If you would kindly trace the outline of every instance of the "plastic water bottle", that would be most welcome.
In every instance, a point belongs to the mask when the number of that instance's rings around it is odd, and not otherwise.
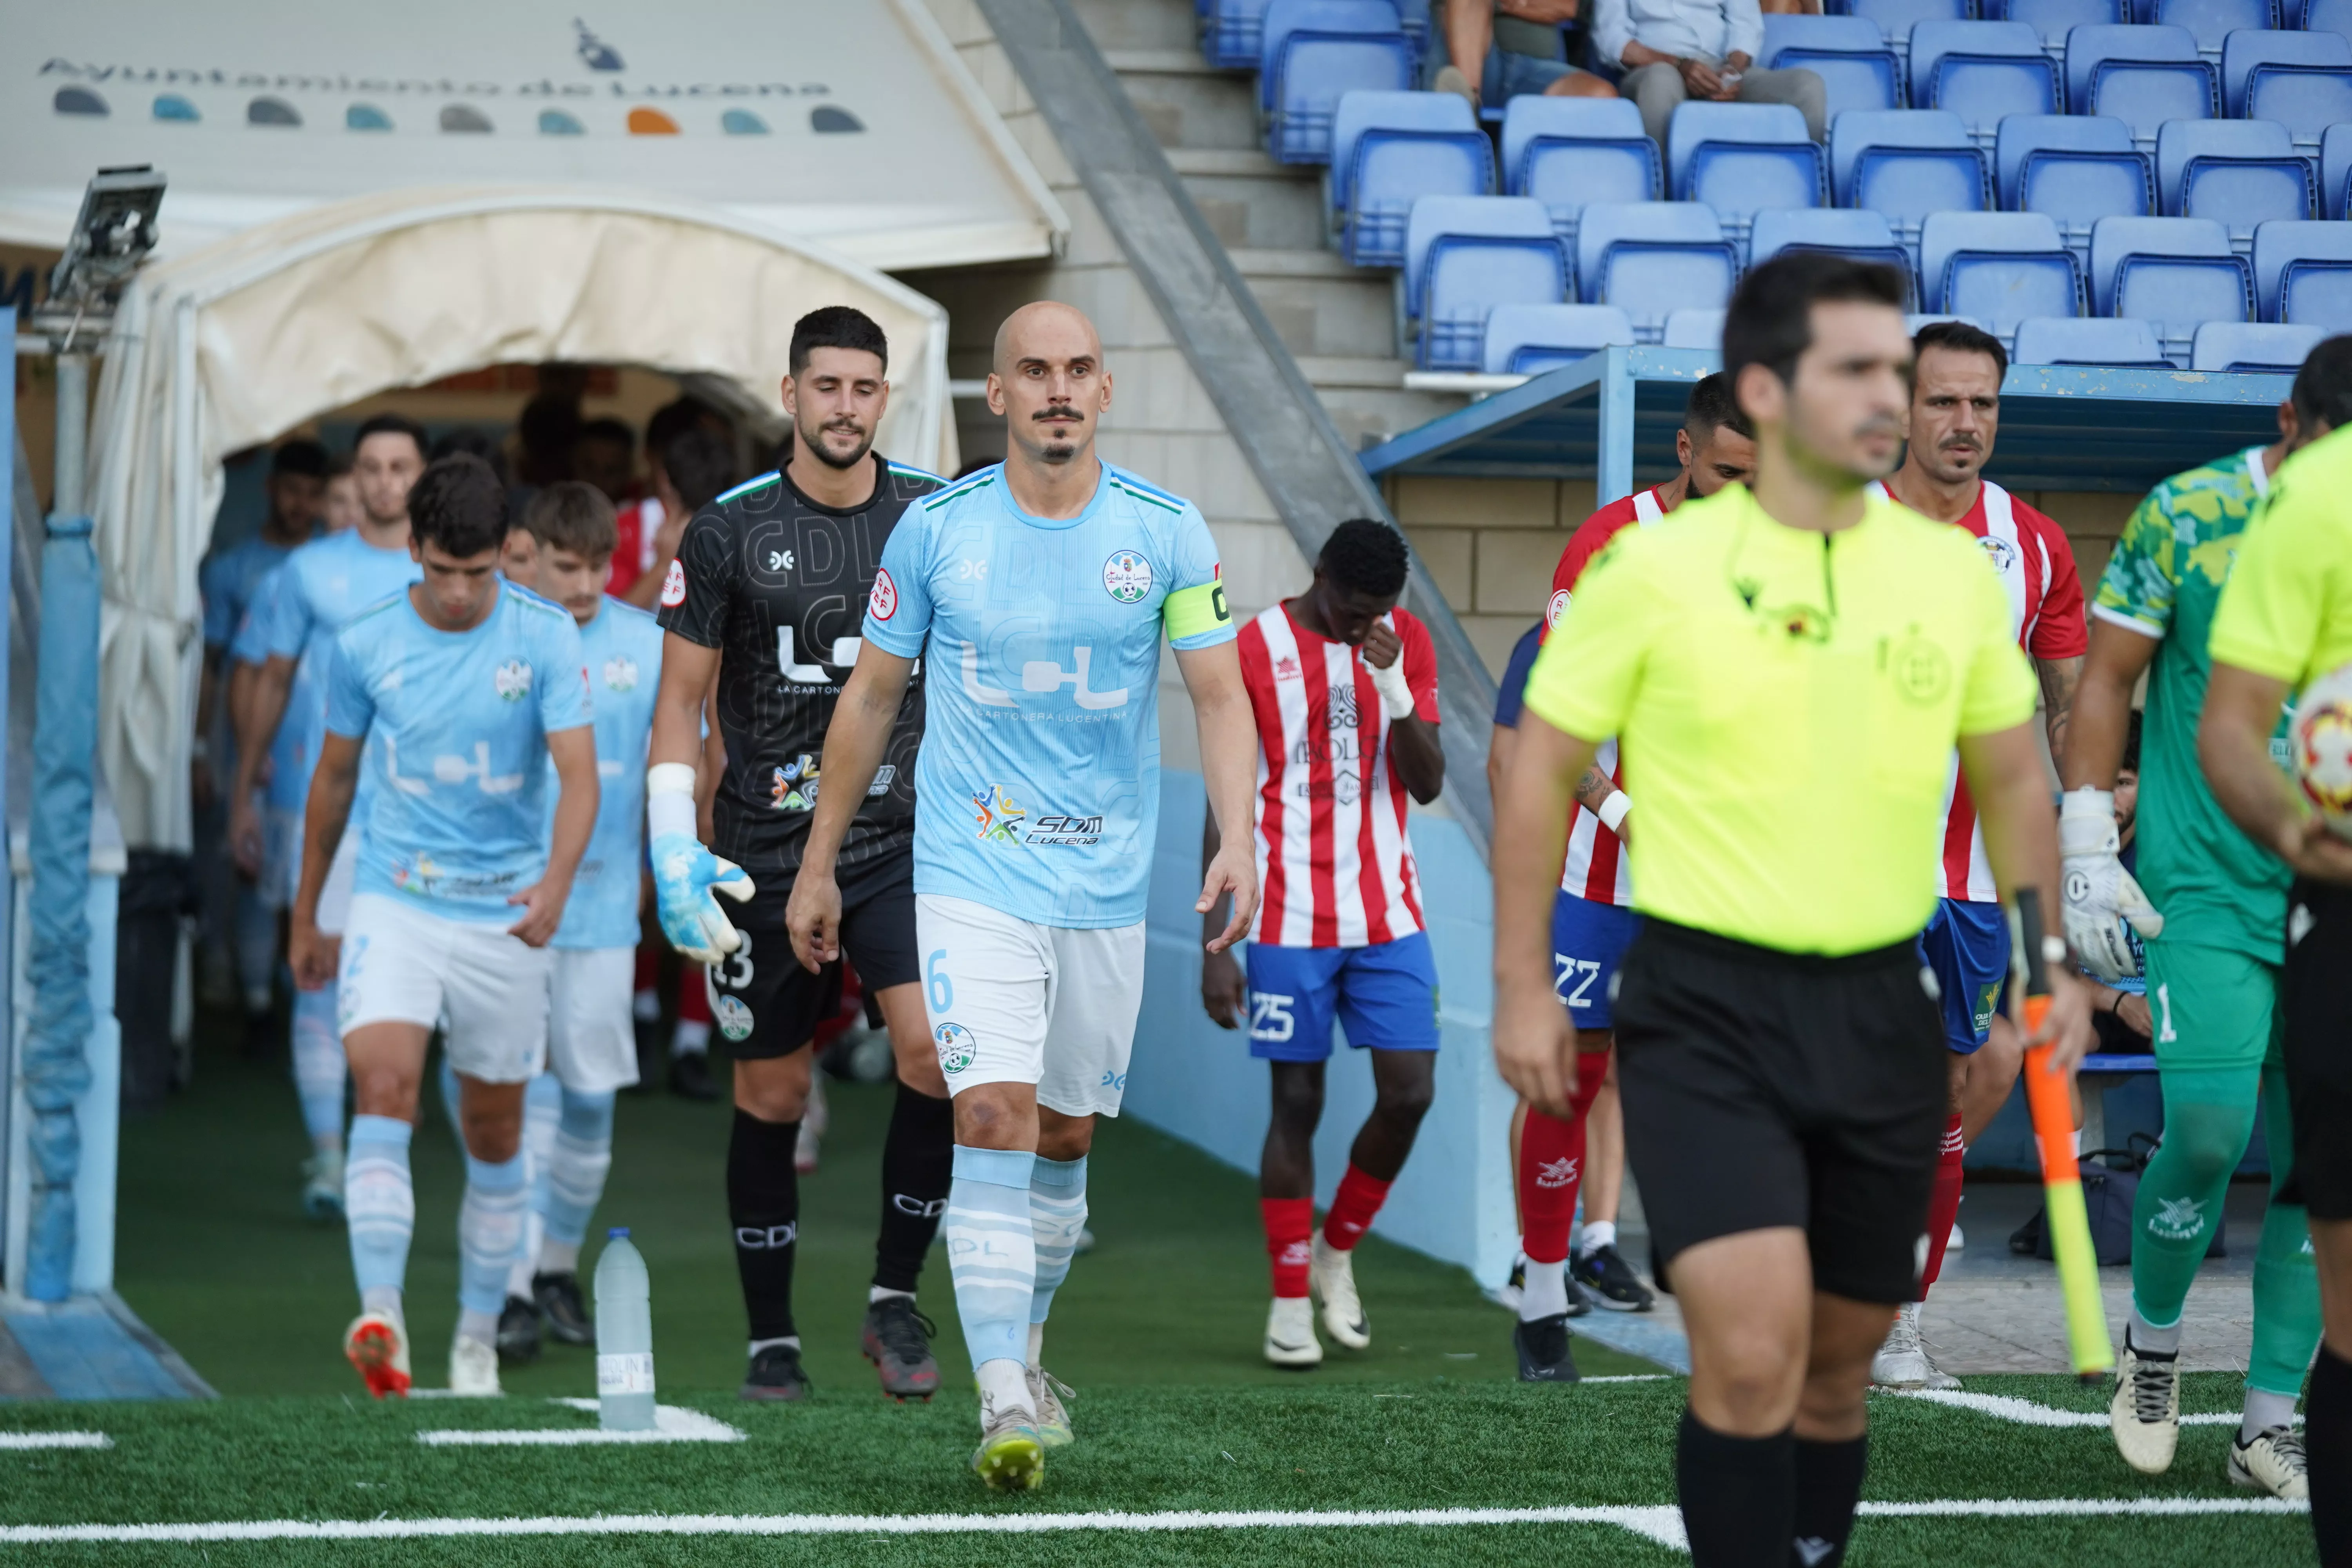
[[[608,1242],[600,1258],[593,1279],[600,1426],[606,1431],[651,1430],[656,1426],[656,1386],[652,1352],[648,1276],[643,1258],[631,1242],[626,1226],[608,1230]]]

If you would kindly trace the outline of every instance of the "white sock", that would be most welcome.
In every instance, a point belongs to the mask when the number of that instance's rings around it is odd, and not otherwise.
[[[2296,1394],[2273,1393],[2248,1387],[2245,1393],[2244,1410],[2239,1440],[2243,1443],[2272,1428],[2291,1426],[2297,1399]]]
[[[870,1305],[893,1297],[902,1297],[910,1300],[915,1299],[916,1292],[885,1288],[878,1286],[870,1286],[868,1300]]]
[[[777,1346],[788,1346],[795,1350],[800,1349],[802,1342],[799,1336],[794,1335],[764,1340],[749,1341],[748,1354],[755,1358],[763,1349]]]
[[[1615,1221],[1590,1221],[1583,1226],[1578,1254],[1581,1256],[1589,1255],[1603,1247],[1614,1247],[1617,1237],[1617,1226]]]
[[[2180,1345],[2181,1323],[2178,1319],[2169,1325],[2159,1326],[2149,1324],[2135,1305],[2128,1318],[2127,1333],[2129,1342],[2136,1350],[2165,1354],[2177,1354]]]
[[[1565,1260],[1540,1262],[1530,1259],[1526,1266],[1519,1311],[1520,1321],[1531,1321],[1564,1314],[1568,1309]]]
[[[532,1299],[532,1280],[543,1240],[544,1224],[542,1216],[536,1210],[525,1213],[523,1248],[516,1257],[508,1275],[507,1292],[509,1298]]]
[[[461,1309],[457,1331],[457,1337],[472,1339],[486,1344],[495,1345],[499,1315]]]
[[[1029,1326],[1027,1339],[1027,1364],[1032,1367],[1041,1366],[1042,1346],[1045,1325],[1042,1322],[1034,1322]]]
[[[660,1016],[660,1004],[658,991],[650,988],[633,992],[632,1011],[634,1021],[641,1023],[656,1023]]]
[[[1000,1413],[1017,1407],[1034,1417],[1035,1413],[1028,1389],[1025,1363],[998,1357],[980,1363],[975,1372],[984,1410],[992,1405]]]
[[[711,1025],[704,1020],[680,1021],[677,1026],[673,1036],[672,1051],[673,1056],[707,1053]]]
[[[538,1272],[549,1274],[576,1273],[581,1246],[579,1242],[562,1242],[550,1238],[542,1240],[539,1249]]]

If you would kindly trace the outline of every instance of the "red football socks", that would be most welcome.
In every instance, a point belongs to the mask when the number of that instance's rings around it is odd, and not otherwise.
[[[1927,1290],[1937,1280],[1956,1221],[1963,1191],[1963,1158],[1965,1152],[1960,1118],[1957,1111],[1949,1116],[1942,1141],[1940,1159],[1935,1175],[1927,1216],[1927,1232],[1928,1248],[1918,1290],[1918,1299],[1924,1300]]]
[[[1342,1177],[1323,1226],[1324,1239],[1335,1250],[1350,1252],[1374,1220],[1392,1184],[1372,1178],[1350,1163]]]
[[[1566,1260],[1580,1184],[1585,1149],[1585,1116],[1606,1078],[1608,1052],[1579,1054],[1577,1079],[1570,1100],[1571,1119],[1563,1121],[1529,1108],[1522,1124],[1517,1185],[1523,1250],[1531,1262],[1550,1263]]]
[[[1294,1198],[1261,1198],[1261,1210],[1270,1258],[1274,1295],[1278,1298],[1303,1298],[1307,1297],[1313,1205],[1311,1197]]]

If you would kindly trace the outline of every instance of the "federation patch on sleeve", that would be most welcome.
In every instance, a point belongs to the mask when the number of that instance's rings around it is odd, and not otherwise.
[[[1560,617],[1569,607],[1571,596],[1568,590],[1562,589],[1554,592],[1550,597],[1548,607],[1546,619],[1547,626],[1556,626]]]
[[[683,604],[687,597],[687,584],[682,562],[674,556],[669,563],[660,598],[660,604],[665,607],[674,607]]]
[[[869,611],[877,620],[887,621],[893,616],[898,606],[898,591],[887,569],[879,569],[874,581],[869,597]]]

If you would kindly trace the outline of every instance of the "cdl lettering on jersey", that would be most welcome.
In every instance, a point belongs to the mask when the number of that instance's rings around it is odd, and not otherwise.
[[[476,742],[473,760],[447,752],[435,755],[430,765],[434,782],[456,786],[473,779],[484,794],[501,795],[516,792],[523,785],[525,774],[519,773],[502,774],[491,773],[488,742]],[[387,731],[382,734],[386,777],[394,788],[414,795],[428,795],[433,782],[400,773],[394,737]]]

